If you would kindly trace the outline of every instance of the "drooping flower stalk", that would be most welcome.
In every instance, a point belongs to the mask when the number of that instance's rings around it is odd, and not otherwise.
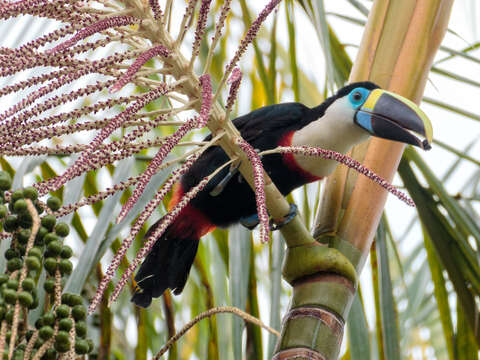
[[[124,8],[115,3],[100,1],[102,9],[84,7],[78,0],[21,0],[0,10],[0,18],[26,14],[64,21],[70,24],[14,49],[0,47],[0,76],[6,76],[37,67],[55,67],[52,71],[0,89],[0,96],[35,87],[34,91],[22,101],[0,114],[0,154],[24,154],[79,153],[78,160],[59,177],[35,184],[41,195],[58,188],[74,177],[130,156],[149,147],[162,145],[149,170],[137,178],[133,177],[104,191],[54,212],[54,216],[60,216],[125,189],[137,180],[143,186],[157,170],[167,165],[162,161],[182,137],[195,128],[213,124],[214,140],[226,134],[229,139],[232,135],[220,128],[225,118],[219,106],[210,112],[214,102],[210,77],[206,74],[197,79],[191,66],[198,55],[200,43],[204,37],[211,0],[202,0],[190,60],[185,61],[179,52],[179,46],[193,20],[197,0],[189,0],[175,45],[167,41],[165,21],[157,2],[149,0],[156,21],[152,22],[150,13],[141,14],[133,4],[126,3]],[[53,115],[47,113],[64,103],[82,100],[88,102],[97,96],[96,92],[114,84],[113,92],[129,82],[146,87],[148,92],[139,96],[132,96],[85,104],[76,109]],[[182,123],[178,132],[166,138],[157,137],[141,141],[135,141],[156,126],[178,123],[173,121],[154,121],[153,116],[172,116],[183,110],[196,110],[199,114],[186,123]],[[134,239],[137,231],[144,223],[174,182],[186,171],[193,161],[188,160],[180,172],[169,180],[140,216],[128,239]],[[98,60],[85,59],[89,52],[113,42],[129,46],[129,50]],[[98,84],[77,87],[70,93],[61,92],[63,85],[69,84],[87,74],[97,74],[114,80],[99,79]],[[174,109],[165,108],[149,112],[140,111],[146,104],[162,95],[183,105]],[[162,225],[166,226],[180,213],[183,206],[209,182],[207,178],[184,197]],[[249,30],[242,46],[246,47],[256,34],[261,23],[278,2],[270,2]],[[212,48],[216,46],[229,11],[231,0],[226,0],[215,26]],[[100,130],[89,144],[71,144],[68,135],[92,130]],[[141,68],[146,60],[158,54],[170,56],[162,70]],[[241,72],[233,71],[228,110],[232,107],[240,84]],[[115,130],[120,128],[128,133],[119,140],[107,140]],[[77,42],[99,32],[102,37],[83,44]],[[126,106],[126,110],[115,116],[109,114],[117,105]],[[42,97],[58,89],[60,93],[40,102]],[[138,58],[130,67],[121,62],[132,58]],[[233,60],[235,64],[245,49],[240,48]],[[121,27],[145,21],[139,28]],[[165,13],[169,14],[172,1],[168,0]],[[57,45],[52,44],[69,35],[69,39]],[[53,143],[35,143],[52,138]],[[149,251],[146,247],[137,259],[139,259]],[[85,119],[91,114],[97,114],[96,119]],[[152,78],[151,74],[162,74],[159,78]],[[225,139],[220,139],[220,145],[225,146]],[[105,110],[106,117],[97,113]],[[202,146],[203,151],[213,143]],[[47,46],[53,48],[42,53]],[[178,80],[172,86],[166,84]],[[269,235],[262,232],[262,238]]]
[[[242,40],[234,56],[227,66],[225,70],[224,74],[214,98],[215,101],[220,93],[220,91],[228,78],[230,74],[246,50],[248,46],[255,38],[262,24],[268,16],[282,0],[271,0],[265,7],[258,16],[252,24],[248,30],[246,34]]]
[[[165,158],[178,143],[188,132],[196,127],[197,123],[197,118],[195,117],[188,121],[166,140],[164,145],[160,148],[155,156],[149,164],[147,168],[143,173],[132,195],[127,202],[122,208],[116,220],[117,223],[120,223],[140,197],[151,178],[155,174]]]
[[[207,123],[212,103],[211,101],[212,93],[210,77],[207,73],[200,78],[200,82],[202,89],[202,103],[199,117],[192,118],[183,125],[172,135],[166,140],[165,144],[161,147],[144,172],[133,193],[120,212],[117,218],[117,223],[121,222],[121,221],[137,201],[143,192],[146,186],[166,157],[178,143],[188,132],[196,127],[200,128],[204,127]]]
[[[231,0],[225,0],[223,4],[221,9],[219,18],[217,22],[216,21],[215,33],[212,40],[207,57],[204,68],[204,73],[208,72],[210,67],[214,52],[216,48],[217,44],[221,37],[223,28],[230,9]]]
[[[20,136],[19,131],[26,130],[32,127],[31,123],[35,124],[35,120],[28,122],[28,120],[56,107],[75,100],[80,97],[89,95],[102,90],[106,88],[114,82],[114,80],[108,80],[104,82],[98,82],[94,85],[88,85],[81,89],[59,96],[55,96],[27,110],[0,123],[0,132],[2,137],[11,136],[12,140]],[[0,144],[0,149],[6,149],[6,143]],[[37,123],[47,121],[45,119],[37,120]]]
[[[235,101],[237,97],[238,90],[242,79],[242,73],[238,67],[233,69],[232,73],[228,81],[231,85],[230,84],[229,94],[227,99],[226,110],[226,119],[228,119],[232,108]]]
[[[161,55],[162,57],[167,58],[170,52],[169,50],[162,45],[158,45],[154,47],[141,54],[129,68],[125,74],[111,87],[110,92],[113,93],[118,92],[122,87],[126,85],[143,65],[149,60],[155,56]]]
[[[200,43],[203,38],[207,21],[207,17],[209,12],[211,0],[201,0],[201,4],[198,17],[197,25],[195,33],[194,41],[192,47],[192,53],[189,66],[191,68],[195,60],[199,53],[200,47]]]
[[[95,72],[100,69],[122,61],[132,55],[130,52],[110,56],[99,61],[94,61],[89,65],[78,68],[74,71],[65,75],[33,92],[16,104],[1,114],[0,115],[0,121],[2,121],[22,110],[33,103],[41,97],[46,95],[51,92],[84,76]],[[12,124],[8,126],[16,126]]]
[[[85,26],[84,21],[88,21],[89,18],[95,18],[95,15],[86,15],[78,12],[79,8],[75,4],[79,1],[75,0],[56,0],[54,3],[46,0],[26,0],[24,1],[20,1],[8,3],[4,6],[0,7],[0,18],[5,20],[15,16],[28,14],[72,23],[76,22]]]
[[[210,115],[210,111],[212,106],[212,91],[211,78],[209,74],[204,74],[199,78],[201,89],[202,102],[200,112],[200,116],[198,122],[198,128],[202,128],[207,125],[208,120]]]
[[[55,124],[59,124],[68,120],[81,118],[84,115],[92,115],[104,110],[111,108],[117,105],[127,105],[138,100],[144,95],[134,95],[123,97],[113,98],[66,112],[33,120],[30,119],[56,106],[76,99],[81,96],[87,95],[99,90],[106,88],[116,80],[110,80],[106,82],[93,85],[89,85],[83,88],[61,96],[58,98],[47,101],[33,109],[22,112],[15,121],[15,134],[11,131],[14,117],[8,120],[12,122],[5,125],[0,125],[0,144],[9,142],[17,137],[19,146],[44,139],[39,135],[36,140],[32,137],[26,142],[20,140],[38,130],[42,134],[52,134],[52,136],[60,136],[64,134],[74,132],[73,127],[78,126],[77,131],[103,128],[107,123],[103,120],[97,121],[98,126],[84,126],[90,123],[84,123],[73,125],[68,125],[68,128],[73,129],[71,132],[58,130],[58,133],[52,126],[45,129],[41,128]],[[187,109],[186,107],[179,109],[171,109],[163,110],[163,114],[168,113],[174,114],[178,111]],[[157,116],[158,112],[145,113],[145,116]],[[29,130],[28,134],[23,134],[20,132]],[[7,148],[0,146],[0,149]],[[129,125],[128,122],[123,125]],[[136,114],[139,116],[144,114]]]
[[[179,33],[178,38],[177,36],[176,44],[180,44],[183,40],[186,33],[189,27],[189,23],[193,15],[194,10],[198,0],[189,0],[180,26]]]
[[[113,27],[117,27],[135,24],[141,20],[131,16],[114,16],[101,20],[98,22],[84,28],[78,32],[73,37],[49,50],[47,50],[47,53],[52,54],[57,52],[62,51],[74,45],[79,41],[88,37],[94,34]]]
[[[128,237],[124,239],[121,246],[115,254],[105,274],[99,284],[96,293],[93,298],[89,307],[89,313],[91,313],[95,310],[103,296],[106,287],[113,277],[127,251],[130,247],[139,231],[147,220],[162,201],[165,196],[182,175],[188,171],[188,170],[199,157],[199,152],[188,159],[186,163],[172,173],[172,175],[162,187],[149,202],[137,219],[135,223],[131,228]]]
[[[77,175],[82,172],[84,167],[88,164],[88,157],[110,134],[133,116],[137,112],[147,104],[152,101],[163,95],[171,89],[169,86],[165,85],[166,86],[159,87],[150,91],[137,100],[137,102],[129,107],[110,121],[90,143],[88,149],[82,153],[72,166],[65,171],[62,175],[55,178],[47,184],[45,189],[42,189],[41,194],[45,194],[45,190],[52,191],[57,189]]]
[[[118,268],[122,259],[138,233],[144,224],[172,188],[175,183],[177,183],[181,176],[186,173],[203,152],[218,141],[223,136],[223,132],[212,139],[200,149],[195,152],[182,166],[174,171],[171,176],[163,185],[152,200],[147,205],[142,212],[131,229],[129,235],[122,243],[121,247],[116,253],[98,287],[95,295],[89,307],[89,313],[93,312],[102,298],[104,292],[106,287],[113,277],[115,272]]]
[[[157,20],[161,20],[162,18],[162,12],[161,8],[159,4],[159,0],[149,0],[149,4],[152,11],[154,15],[154,19]]]
[[[137,252],[136,257],[124,273],[115,287],[109,300],[109,304],[115,301],[132,274],[143,259],[150,251],[161,236],[172,222],[179,216],[181,212],[198,193],[203,190],[210,180],[224,168],[232,163],[233,159],[224,164],[208,176],[204,178],[194,187],[185,194],[177,205],[164,216],[160,225],[152,233],[146,241],[143,247]]]
[[[240,137],[237,141],[237,143],[246,154],[251,163],[254,176],[255,194],[258,218],[260,222],[260,238],[261,242],[265,243],[269,241],[269,217],[266,205],[266,198],[264,188],[265,183],[264,180],[262,163],[259,155],[251,145]]]
[[[290,146],[288,147],[278,147],[275,149],[262,152],[261,155],[266,155],[276,153],[286,153],[299,154],[307,156],[314,156],[329,160],[333,160],[343,164],[350,168],[367,177],[394,195],[409,206],[415,207],[415,203],[407,195],[400,191],[379,175],[375,173],[347,155],[339,153],[335,151],[317,147],[301,146]]]

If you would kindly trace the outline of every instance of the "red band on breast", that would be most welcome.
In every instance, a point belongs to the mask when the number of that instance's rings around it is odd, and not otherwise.
[[[308,172],[299,166],[294,157],[293,153],[287,153],[283,155],[283,161],[287,168],[293,172],[300,174],[308,183],[317,181],[323,178]],[[294,134],[294,131],[290,131],[283,136],[279,141],[278,146],[292,146],[292,138]]]

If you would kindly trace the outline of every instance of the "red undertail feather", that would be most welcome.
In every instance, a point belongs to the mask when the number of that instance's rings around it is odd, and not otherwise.
[[[135,292],[131,299],[137,306],[148,307],[153,298],[161,296],[166,289],[170,288],[174,294],[180,294],[185,285],[197,251],[200,237],[211,231],[216,227],[208,218],[192,205],[188,204],[174,221],[157,241],[143,262],[135,277],[137,284]],[[173,196],[169,203],[168,209],[170,210],[180,201],[185,193],[180,183],[173,188]],[[163,219],[159,219],[147,232],[146,237],[160,225]]]
[[[192,236],[198,239],[217,228],[203,213],[190,204],[188,204],[180,213],[176,220],[172,224],[169,232],[172,232],[177,235],[184,234],[187,236]],[[180,201],[184,194],[184,191],[181,184],[177,183],[173,189],[173,194],[168,206],[169,212]]]

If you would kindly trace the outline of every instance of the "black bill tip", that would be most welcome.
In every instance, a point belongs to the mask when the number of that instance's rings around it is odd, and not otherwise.
[[[423,149],[429,151],[427,150],[431,150],[432,147],[431,146],[429,142],[425,139],[422,143]]]

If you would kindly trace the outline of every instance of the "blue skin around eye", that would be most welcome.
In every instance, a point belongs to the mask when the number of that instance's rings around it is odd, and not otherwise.
[[[356,113],[356,121],[358,125],[359,125],[366,130],[373,134],[372,122],[371,115],[368,113],[359,111],[359,112]]]
[[[349,95],[349,100],[352,106],[356,109],[360,107],[365,102],[368,97],[369,93],[370,95],[370,90],[368,90],[364,88],[355,88]],[[357,93],[359,92],[362,94],[362,98],[359,100],[354,100],[353,95]]]

